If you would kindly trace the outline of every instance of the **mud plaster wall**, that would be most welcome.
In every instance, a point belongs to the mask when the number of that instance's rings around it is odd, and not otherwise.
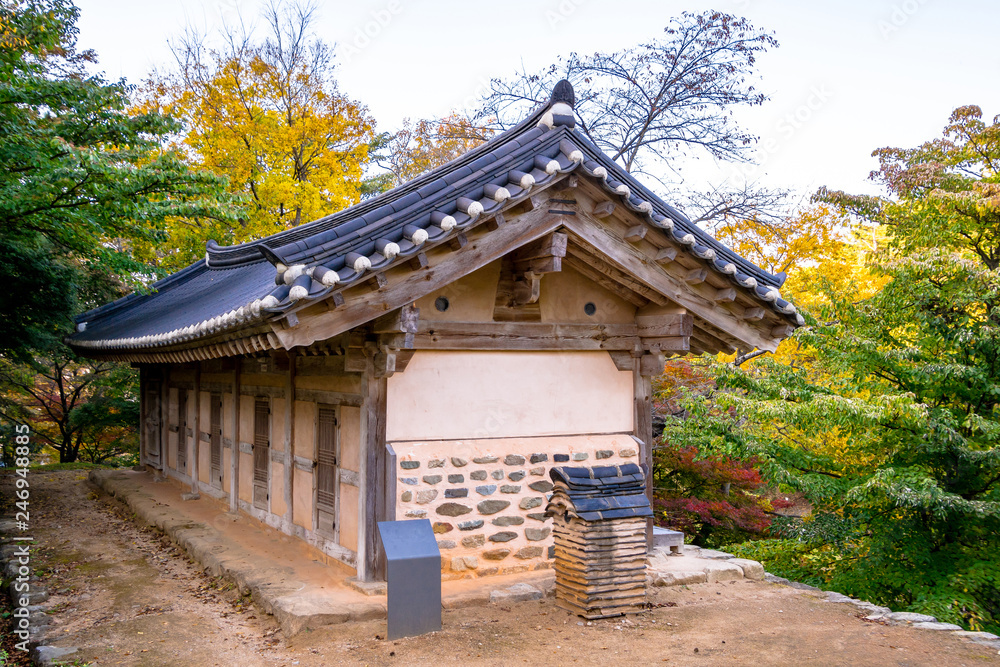
[[[552,487],[548,473],[552,465],[612,465],[637,461],[637,443],[629,434],[606,434],[544,437],[402,442],[392,443],[398,457],[396,518],[401,520],[425,518],[431,521],[442,555],[442,573],[447,579],[520,572],[550,567],[549,550],[553,543],[550,520],[544,516],[544,508]]]
[[[498,437],[528,437],[566,434],[631,432],[633,428],[633,380],[631,372],[618,371],[609,354],[602,351],[546,352],[500,351],[417,351],[404,372],[388,378],[386,441]]]

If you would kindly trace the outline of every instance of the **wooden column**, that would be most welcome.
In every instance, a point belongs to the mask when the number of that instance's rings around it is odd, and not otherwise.
[[[236,358],[233,378],[232,397],[232,403],[233,407],[232,414],[231,462],[230,469],[231,480],[230,487],[230,511],[234,513],[238,511],[239,505],[239,467],[240,455],[239,438],[240,388],[240,380],[241,362],[240,358]]]
[[[362,507],[361,526],[362,534],[359,538],[358,577],[360,581],[385,581],[386,565],[383,555],[378,547],[377,522],[386,520],[386,505],[385,488],[387,455],[385,446],[387,377],[376,377],[374,363],[375,350],[366,350],[366,369],[363,384],[362,433],[363,454],[362,459]]]
[[[648,364],[642,364],[642,356],[634,360],[633,380],[634,384],[634,435],[640,441],[639,452],[639,461],[646,475],[646,494],[652,504],[653,497],[652,462],[653,429],[652,424],[652,395],[651,376],[643,373],[649,368]],[[653,520],[648,518],[646,531],[647,543],[647,550],[652,548],[652,532]]]
[[[289,369],[286,378],[285,394],[284,449],[284,497],[286,505],[284,520],[286,524],[286,529],[290,534],[293,530],[294,474],[294,451],[295,387],[296,356],[294,351],[288,351],[288,358]]]
[[[158,477],[161,479],[166,479],[166,460],[169,447],[169,400],[170,394],[169,390],[170,366],[163,366],[161,387],[160,414],[161,423],[160,424],[160,442],[158,460],[158,469],[159,473]]]
[[[146,396],[146,391],[148,380],[148,372],[146,366],[139,366],[140,400],[140,412],[139,435],[140,437],[138,462],[140,466],[144,466],[146,461],[147,455],[148,439],[146,423],[148,416],[149,405]]]
[[[194,390],[194,399],[195,411],[193,433],[191,440],[189,460],[190,464],[189,467],[191,478],[191,494],[195,496],[200,496],[199,463],[200,441],[200,423],[201,375],[201,364],[199,361],[195,369]]]

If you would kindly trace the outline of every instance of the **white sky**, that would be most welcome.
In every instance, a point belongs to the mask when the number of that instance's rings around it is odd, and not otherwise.
[[[453,108],[472,105],[492,77],[507,77],[523,66],[532,72],[570,53],[620,49],[660,35],[669,18],[685,10],[715,9],[748,17],[757,26],[773,32],[781,45],[757,60],[758,86],[772,97],[764,106],[737,111],[736,117],[743,126],[761,137],[758,167],[746,171],[750,179],[774,187],[787,187],[807,195],[822,185],[851,192],[878,192],[867,176],[876,163],[870,152],[881,146],[911,147],[940,135],[950,112],[959,105],[980,104],[987,120],[1000,113],[1000,51],[995,44],[1000,8],[988,0],[825,0],[720,0],[715,3],[638,0],[507,0],[487,3],[468,0],[354,0],[320,2],[318,32],[328,43],[336,43],[340,62],[337,75],[342,91],[368,105],[381,130],[394,130],[403,118],[439,117]],[[138,83],[153,66],[171,63],[167,42],[188,24],[211,29],[224,19],[256,16],[259,0],[173,0],[169,2],[125,0],[76,0],[81,9],[79,47],[96,49],[107,77]],[[682,166],[692,188],[743,175],[702,161]]]

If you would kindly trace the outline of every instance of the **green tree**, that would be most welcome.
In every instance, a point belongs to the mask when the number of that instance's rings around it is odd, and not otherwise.
[[[139,402],[136,371],[125,365],[107,362],[89,362],[77,359],[69,351],[39,357],[27,363],[17,363],[0,357],[0,414],[6,423],[25,423],[30,425],[33,442],[53,451],[61,463],[70,463],[81,459],[94,463],[103,463],[136,453],[138,449]]]
[[[70,328],[72,314],[112,292],[147,282],[152,273],[135,249],[159,242],[165,218],[231,218],[228,209],[218,203],[223,181],[208,172],[190,170],[176,152],[160,150],[162,140],[181,129],[176,122],[158,113],[128,113],[128,86],[85,73],[87,65],[96,61],[93,52],[76,50],[78,9],[67,0],[4,0],[0,6],[0,280],[6,287],[0,295],[0,353],[27,358],[31,350],[52,349]]]
[[[172,47],[178,66],[174,73],[154,74],[146,86],[146,99],[138,109],[159,109],[183,119],[186,127],[177,144],[191,162],[228,178],[230,192],[242,198],[244,214],[238,226],[218,225],[207,219],[193,225],[184,220],[169,226],[171,254],[163,260],[173,269],[183,266],[203,255],[205,239],[214,238],[223,244],[245,242],[323,217],[360,201],[373,188],[377,191],[385,182],[367,183],[364,176],[372,142],[376,140],[373,121],[365,107],[340,92],[334,77],[335,64],[332,49],[314,34],[315,6],[276,1],[263,8],[263,35],[245,25],[225,27],[216,41],[189,29]]]
[[[876,226],[886,234],[884,244],[868,254],[868,269],[885,283],[874,295],[859,299],[829,291],[811,326],[794,337],[811,364],[763,359],[746,370],[722,363],[716,367],[717,390],[708,398],[695,398],[690,408],[706,415],[698,425],[676,424],[677,436],[699,442],[706,451],[755,455],[768,478],[803,491],[814,506],[810,521],[785,526],[792,542],[746,547],[743,553],[766,554],[769,567],[898,609],[920,611],[976,629],[1000,630],[1000,471],[1000,273],[1000,185],[996,168],[1000,161],[1000,124],[984,122],[978,106],[956,109],[942,137],[912,149],[885,148],[875,152],[881,163],[875,177],[888,190],[888,197],[856,196],[821,189],[817,198],[853,216],[860,226]],[[708,400],[723,409],[706,410]]]

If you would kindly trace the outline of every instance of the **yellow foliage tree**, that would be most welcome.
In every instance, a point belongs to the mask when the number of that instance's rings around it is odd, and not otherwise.
[[[487,141],[494,134],[493,130],[476,123],[458,112],[453,112],[445,118],[438,120],[421,120],[414,122],[409,119],[404,120],[402,129],[385,139],[386,154],[379,159],[379,164],[389,172],[395,185],[399,185],[460,156]]]
[[[160,262],[169,269],[187,263],[204,252],[204,241],[211,237],[222,243],[236,243],[259,238],[329,214],[360,201],[364,185],[364,171],[369,159],[369,146],[374,138],[374,123],[364,106],[340,93],[333,78],[333,53],[312,34],[313,8],[278,4],[265,8],[266,38],[255,41],[252,30],[225,28],[221,47],[209,46],[203,36],[191,31],[172,46],[179,68],[167,76],[153,75],[147,85],[143,108],[156,107],[185,121],[186,133],[178,140],[192,161],[228,178],[230,191],[244,198],[246,215],[240,226],[229,230],[208,221],[174,225],[168,230],[171,255]]]

